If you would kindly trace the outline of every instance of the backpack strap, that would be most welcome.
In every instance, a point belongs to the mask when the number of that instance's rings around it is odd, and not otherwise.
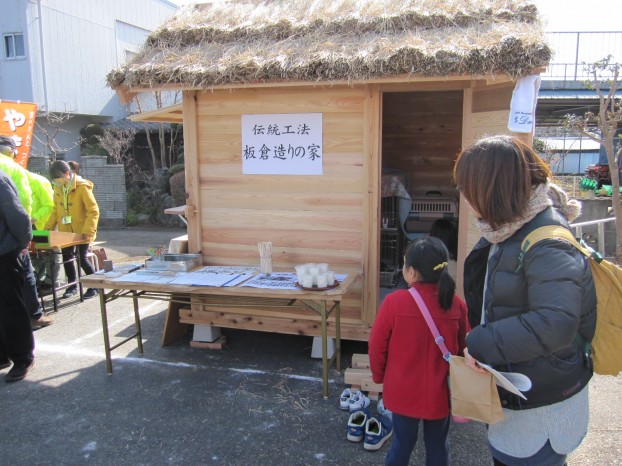
[[[440,334],[428,309],[419,292],[413,287],[408,290],[416,302],[434,338],[435,343],[437,344],[445,361],[449,362],[451,354],[444,342],[444,338]]]
[[[528,234],[521,243],[521,251],[519,254],[519,263],[517,272],[522,266],[524,256],[529,249],[537,243],[543,240],[550,239],[554,239],[568,242],[577,249],[585,256],[594,259],[598,264],[603,260],[602,256],[597,252],[588,247],[584,247],[574,236],[568,229],[560,225],[550,225],[537,228]],[[586,361],[591,351],[591,343],[585,339],[578,333],[576,339],[583,349]]]
[[[572,233],[566,228],[560,225],[546,225],[538,228],[529,233],[524,239],[521,244],[521,251],[519,259],[521,263],[526,252],[534,245],[542,240],[551,239],[555,239],[565,241],[569,243],[579,250],[582,254],[595,260],[600,263],[603,259],[601,255],[584,244],[579,242]]]

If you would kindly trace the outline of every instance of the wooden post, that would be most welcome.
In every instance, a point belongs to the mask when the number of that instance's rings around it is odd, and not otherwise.
[[[197,93],[193,91],[183,91],[183,114],[184,136],[186,191],[188,196],[186,213],[188,221],[188,251],[192,253],[201,253],[201,248],[200,180],[199,171],[200,164],[198,146],[198,126]]]

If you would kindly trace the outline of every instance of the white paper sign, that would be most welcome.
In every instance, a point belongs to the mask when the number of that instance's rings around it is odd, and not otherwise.
[[[270,114],[242,115],[242,160],[243,174],[313,175],[323,175],[323,150],[322,113],[306,113],[304,114]]]

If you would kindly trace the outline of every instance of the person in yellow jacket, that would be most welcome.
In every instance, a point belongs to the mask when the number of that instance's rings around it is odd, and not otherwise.
[[[54,209],[44,229],[53,230],[58,226],[58,231],[82,234],[84,238],[91,242],[95,240],[99,216],[99,208],[93,193],[93,183],[74,174],[67,163],[63,161],[55,161],[50,168],[50,176],[54,185]],[[71,247],[62,249],[65,272],[69,286],[63,294],[63,298],[68,298],[77,294],[76,275],[76,270],[72,260],[75,256],[75,247]],[[94,273],[93,267],[87,259],[88,244],[82,244],[77,246],[80,264],[86,275]],[[85,300],[97,296],[97,290],[89,288],[84,295]]]

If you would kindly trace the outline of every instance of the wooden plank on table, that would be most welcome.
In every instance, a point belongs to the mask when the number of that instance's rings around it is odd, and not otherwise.
[[[53,231],[46,231],[49,235],[49,241],[44,243],[35,243],[37,249],[51,249],[61,247],[66,247],[79,244],[85,244],[86,241],[83,235],[78,233],[65,232]]]

